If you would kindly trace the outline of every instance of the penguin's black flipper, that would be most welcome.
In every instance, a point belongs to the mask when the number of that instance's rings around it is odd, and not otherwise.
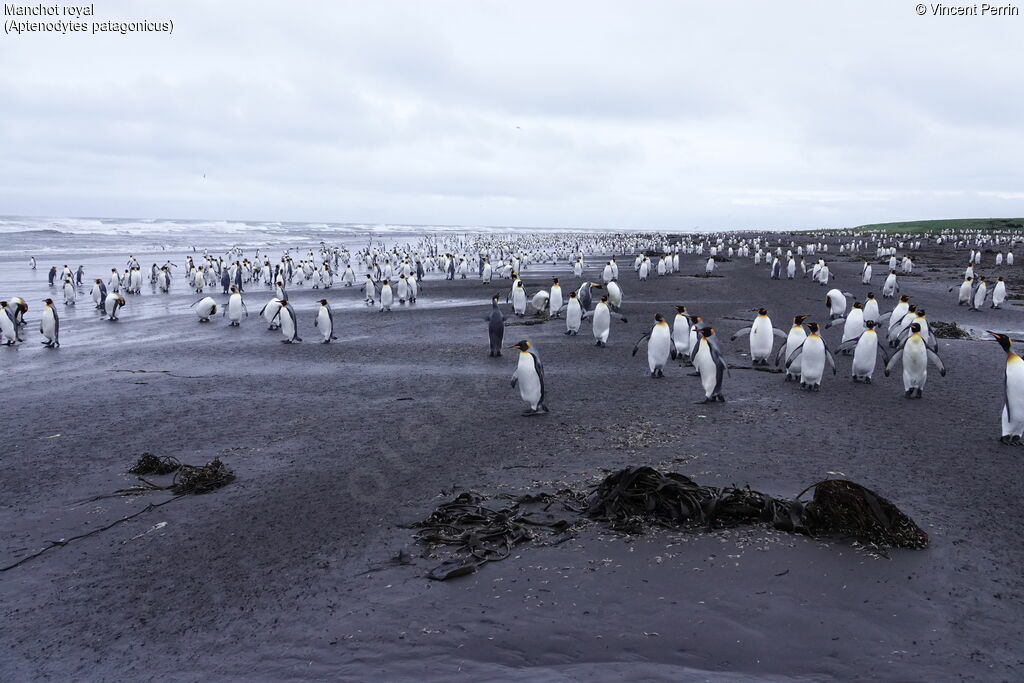
[[[835,360],[833,354],[823,342],[823,344],[825,355],[827,361],[831,366],[833,370],[833,374],[836,375],[837,371]]]
[[[903,347],[901,346],[893,355],[886,364],[884,372],[885,376],[889,376],[892,369],[895,365],[901,358],[903,354]]]
[[[889,355],[888,351],[879,339],[877,346],[879,350],[880,350],[883,358],[884,363],[888,363],[889,359]]]
[[[638,340],[634,346],[631,355],[635,357],[638,351],[639,347],[643,340],[649,338],[649,333],[644,333]]]
[[[730,339],[730,341],[735,341],[740,335],[744,334],[748,334],[752,331],[752,326],[747,326],[749,327],[742,328],[734,333]]]
[[[930,349],[926,349],[927,357],[940,371],[940,375],[944,377],[946,374],[946,370],[941,360],[937,354]]]
[[[792,354],[790,354],[786,362],[786,369],[788,370],[792,364],[802,353],[804,344],[802,342],[801,345],[794,350]]]

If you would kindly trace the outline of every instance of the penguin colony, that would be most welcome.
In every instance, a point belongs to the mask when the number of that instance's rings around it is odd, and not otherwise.
[[[251,260],[236,246],[222,256],[187,257],[179,275],[177,263],[151,264],[147,278],[153,293],[168,294],[175,280],[199,297],[191,306],[200,323],[209,323],[219,316],[236,328],[250,315],[242,294],[260,287],[273,293],[258,314],[270,330],[280,331],[283,343],[301,343],[299,315],[288,297],[288,288],[308,286],[312,289],[357,288],[357,270],[363,275],[358,289],[365,305],[386,313],[416,302],[429,275],[449,280],[474,278],[489,287],[495,279],[508,281],[508,288],[494,294],[486,317],[489,357],[501,357],[503,348],[519,351],[511,383],[527,406],[525,415],[549,413],[543,363],[536,345],[527,338],[505,347],[506,304],[514,317],[532,315],[565,321],[565,335],[576,336],[589,321],[595,347],[607,347],[616,323],[625,324],[620,266],[614,257],[595,265],[586,260],[597,254],[636,254],[625,266],[640,281],[679,273],[682,263],[700,268],[704,277],[716,277],[716,258],[749,259],[755,266],[766,265],[769,280],[803,279],[824,289],[823,306],[828,312],[815,321],[810,313],[793,314],[788,331],[775,326],[766,309],[760,308],[750,325],[733,332],[729,340],[747,345],[752,367],[775,370],[807,391],[819,392],[826,377],[838,375],[836,355],[851,355],[850,376],[853,382],[871,384],[879,368],[887,378],[899,366],[906,398],[922,399],[930,367],[943,376],[947,373],[926,316],[901,289],[899,275],[912,273],[916,265],[910,253],[920,249],[923,240],[969,253],[961,282],[950,287],[961,307],[1002,309],[1007,299],[1006,281],[1000,275],[991,286],[980,271],[984,248],[996,267],[1014,265],[1013,243],[1024,238],[1014,234],[948,231],[925,236],[840,232],[838,245],[815,240],[801,245],[770,236],[683,236],[671,241],[658,235],[560,236],[526,235],[500,240],[424,237],[416,245],[367,247],[355,252],[322,244],[296,261],[287,249],[274,259],[258,250]],[[724,402],[729,369],[714,325],[681,303],[675,306],[671,324],[660,312],[632,348],[634,357],[645,343],[649,377],[663,379],[672,361],[691,366],[700,383],[701,403]],[[1024,432],[1024,363],[1006,333],[988,332],[1006,354],[1004,403],[1001,415],[1001,442],[1020,446]],[[120,321],[129,296],[142,294],[144,275],[140,262],[131,255],[124,269],[91,281],[89,297],[104,321]],[[873,291],[860,298],[833,285],[836,279],[826,260],[830,247],[842,254],[862,256],[860,285],[870,288],[878,266],[884,265],[880,304]],[[24,342],[29,306],[23,298],[0,301],[0,343],[11,346]],[[48,270],[49,289],[61,292],[64,307],[76,306],[87,285],[83,266],[74,271],[68,266]],[[533,264],[561,264],[580,282],[566,288],[557,276],[547,289],[529,293],[519,274]],[[54,295],[42,299],[38,330],[45,348],[59,349],[61,325]],[[336,341],[335,316],[326,297],[308,314],[321,344]],[[823,334],[841,326],[841,337],[832,349]],[[600,274],[596,281],[582,280],[588,269]],[[218,286],[226,300],[220,303],[213,295]]]

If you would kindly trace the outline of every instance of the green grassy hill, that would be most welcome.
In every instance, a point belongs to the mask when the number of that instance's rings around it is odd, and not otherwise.
[[[931,233],[949,229],[962,229],[992,231],[997,230],[1018,229],[1024,227],[1024,218],[967,218],[961,219],[928,220],[872,224],[859,226],[853,229],[859,231],[871,231],[895,233]]]

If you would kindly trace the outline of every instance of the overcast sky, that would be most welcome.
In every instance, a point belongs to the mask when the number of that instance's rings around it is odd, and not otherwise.
[[[160,0],[124,2],[98,0],[96,20],[174,19],[174,35],[0,35],[0,215],[175,217],[389,223],[639,228],[837,227],[893,219],[1024,215],[1024,17],[919,17],[908,0],[780,2],[624,2],[435,2],[259,2]]]

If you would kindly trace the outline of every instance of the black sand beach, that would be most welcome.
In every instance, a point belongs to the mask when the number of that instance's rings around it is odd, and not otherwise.
[[[991,340],[939,340],[947,377],[930,370],[923,400],[905,400],[898,371],[867,386],[850,382],[848,357],[817,393],[805,393],[776,374],[750,370],[744,342],[726,340],[764,305],[780,328],[801,312],[825,321],[824,288],[805,280],[774,281],[747,260],[720,263],[719,277],[701,278],[702,259],[689,256],[681,273],[640,283],[622,258],[626,325],[614,322],[608,348],[595,348],[587,322],[577,337],[565,337],[563,321],[507,327],[506,343],[530,338],[545,361],[551,414],[525,419],[519,397],[508,385],[516,357],[488,358],[484,317],[490,295],[508,285],[427,278],[419,303],[384,314],[355,305],[337,309],[337,344],[318,345],[311,318],[321,291],[292,290],[306,343],[287,346],[254,315],[271,295],[262,287],[246,294],[251,316],[238,328],[197,324],[179,280],[175,295],[131,297],[121,323],[67,323],[62,349],[43,350],[35,336],[19,348],[2,350],[7,435],[0,485],[1,564],[5,565],[56,540],[80,534],[170,497],[164,492],[76,504],[134,483],[125,470],[146,450],[199,465],[219,455],[238,478],[215,493],[183,498],[0,574],[0,678],[7,681],[176,679],[423,680],[1021,680],[1023,673],[1022,450],[998,444],[1004,355]],[[629,539],[594,526],[555,548],[528,547],[467,577],[439,584],[423,577],[440,559],[423,558],[406,525],[466,488],[489,494],[587,486],[617,468],[645,463],[715,485],[744,485],[785,498],[830,475],[855,480],[893,501],[932,536],[930,549],[872,554],[841,540],[812,539],[756,527],[706,533],[659,532]],[[726,404],[699,405],[699,382],[674,363],[661,381],[649,378],[644,355],[629,356],[635,339],[679,302],[714,323],[734,368],[725,385]],[[916,272],[900,282],[933,321],[954,321],[976,330],[1024,330],[1018,298],[998,311],[968,312],[946,288],[959,281],[965,256],[929,248],[915,254]],[[862,296],[860,261],[827,255],[840,288]],[[531,292],[555,276],[576,285],[565,266],[528,269],[522,276]],[[332,303],[360,299],[356,288],[328,290]],[[134,304],[165,307],[146,319],[132,318]],[[16,293],[36,301],[47,291],[41,263],[39,291]],[[404,548],[413,565],[389,562]],[[842,332],[832,328],[825,335],[835,347]]]

